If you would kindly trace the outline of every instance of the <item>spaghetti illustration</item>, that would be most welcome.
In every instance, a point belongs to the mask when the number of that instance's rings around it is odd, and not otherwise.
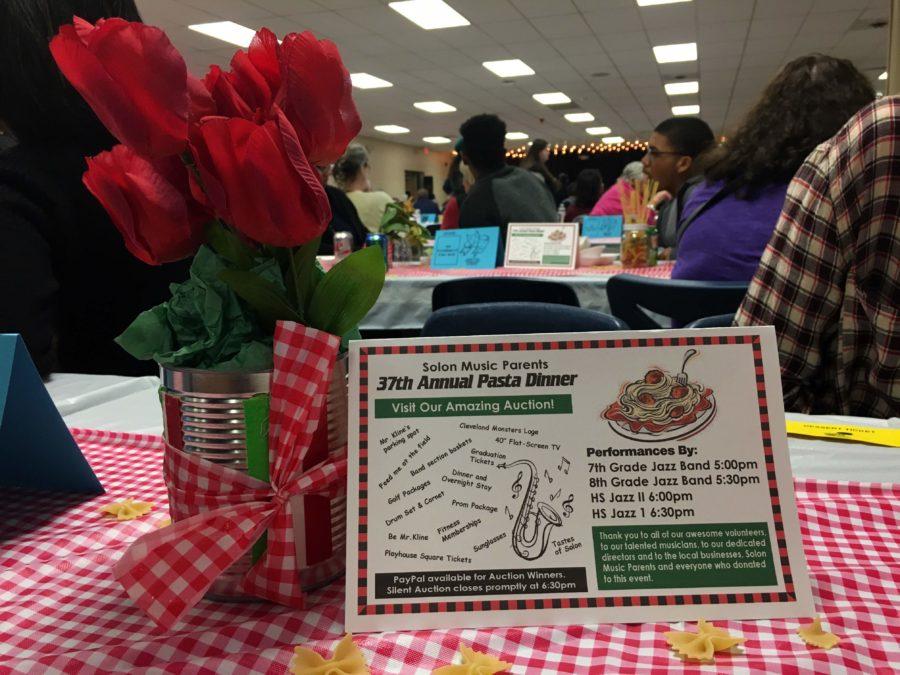
[[[715,418],[716,406],[713,390],[699,383],[689,381],[685,369],[688,361],[698,352],[692,348],[686,352],[680,373],[673,375],[659,368],[650,368],[642,379],[625,384],[617,400],[608,406],[602,414],[614,432],[623,437],[633,440],[651,440],[658,441],[683,439],[694,435],[706,427]]]

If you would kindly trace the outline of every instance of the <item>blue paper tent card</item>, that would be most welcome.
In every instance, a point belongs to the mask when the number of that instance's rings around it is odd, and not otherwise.
[[[97,494],[105,492],[69,431],[49,395],[20,336],[12,334],[0,334],[0,486],[21,487],[64,492]]]
[[[620,243],[623,229],[623,219],[621,215],[611,215],[609,216],[587,216],[583,219],[581,231],[581,236],[586,237],[594,243]]]
[[[499,238],[499,227],[494,227],[441,230],[436,232],[431,262],[431,269],[491,269],[496,267]]]

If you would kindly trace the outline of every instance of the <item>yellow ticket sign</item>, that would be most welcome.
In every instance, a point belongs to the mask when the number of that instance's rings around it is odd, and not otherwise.
[[[787,420],[786,425],[788,435],[796,435],[839,440],[853,441],[876,445],[881,445],[891,447],[900,447],[900,429],[824,423]]]

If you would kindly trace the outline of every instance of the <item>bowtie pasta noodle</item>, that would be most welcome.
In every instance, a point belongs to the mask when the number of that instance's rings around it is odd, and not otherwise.
[[[727,651],[745,642],[744,638],[730,635],[726,630],[716,627],[702,619],[697,624],[698,632],[694,633],[687,631],[671,631],[664,633],[667,642],[678,654],[687,659],[706,661],[713,660],[715,652]]]
[[[290,664],[290,672],[294,675],[371,675],[362,654],[353,641],[352,636],[349,632],[340,641],[336,647],[332,658],[326,659],[313,650],[303,647],[295,647],[295,653]]]

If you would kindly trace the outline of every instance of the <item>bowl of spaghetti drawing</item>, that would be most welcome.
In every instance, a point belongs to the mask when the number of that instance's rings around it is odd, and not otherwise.
[[[716,404],[712,389],[696,382],[689,381],[684,369],[688,359],[695,354],[697,350],[689,350],[685,357],[682,372],[674,376],[661,368],[650,368],[641,379],[627,383],[623,386],[617,399],[603,411],[602,416],[607,421],[614,432],[625,438],[640,441],[667,441],[684,439],[694,435],[706,428],[716,415]]]

